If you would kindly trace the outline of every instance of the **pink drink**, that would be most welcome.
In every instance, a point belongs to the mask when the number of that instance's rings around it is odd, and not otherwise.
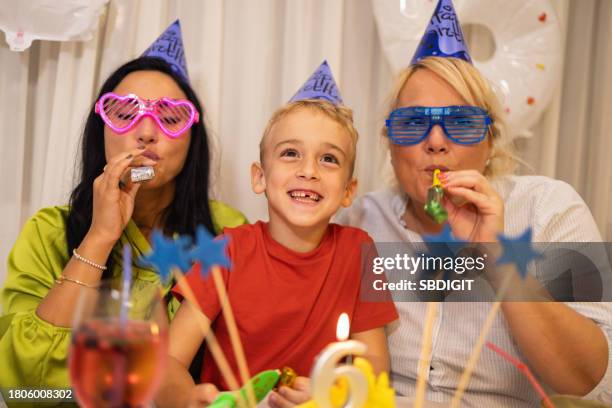
[[[128,321],[123,328],[117,319],[112,320],[92,320],[85,323],[74,332],[69,362],[70,375],[76,396],[80,404],[86,407],[137,407],[145,405],[152,400],[157,390],[164,371],[167,351],[167,333],[154,322]]]

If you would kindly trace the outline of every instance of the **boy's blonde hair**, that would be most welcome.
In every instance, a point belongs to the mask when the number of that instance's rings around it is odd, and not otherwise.
[[[328,101],[323,99],[306,99],[285,104],[274,113],[268,122],[259,145],[260,153],[260,161],[263,165],[265,143],[268,135],[275,124],[290,113],[301,109],[305,109],[321,113],[331,119],[342,127],[347,133],[351,140],[351,150],[349,153],[350,169],[349,176],[352,177],[354,169],[356,154],[356,146],[358,139],[358,133],[353,122],[353,112],[350,108],[340,105],[335,105]]]
[[[441,77],[465,100],[467,104],[485,109],[491,118],[492,122],[488,134],[492,143],[492,150],[483,175],[490,177],[495,177],[513,172],[519,160],[515,154],[511,141],[508,134],[501,105],[490,84],[473,65],[459,59],[453,58],[427,57],[403,70],[398,77],[394,88],[390,96],[386,117],[396,108],[400,93],[406,83],[413,73],[420,69],[427,69]],[[387,136],[387,128],[383,125],[382,134],[388,148],[390,142]]]

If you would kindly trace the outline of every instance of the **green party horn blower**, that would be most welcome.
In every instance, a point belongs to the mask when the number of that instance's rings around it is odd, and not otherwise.
[[[259,373],[251,378],[250,382],[253,388],[255,398],[257,403],[261,402],[267,395],[270,391],[274,389],[280,378],[281,374],[280,370],[267,370]],[[244,385],[239,391],[228,391],[219,393],[209,408],[234,408],[238,406],[238,400],[241,396],[245,402],[247,399],[247,385]]]
[[[428,190],[426,203],[424,209],[429,216],[436,222],[440,224],[444,223],[448,218],[448,214],[442,205],[442,200],[444,193],[441,183],[439,179],[440,169],[435,169],[433,173],[433,179],[432,186]]]

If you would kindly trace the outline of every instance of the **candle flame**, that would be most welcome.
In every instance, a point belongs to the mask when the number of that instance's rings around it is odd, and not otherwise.
[[[348,339],[349,335],[350,324],[348,314],[346,313],[342,313],[339,317],[337,324],[337,329],[336,334],[338,341],[343,341]]]

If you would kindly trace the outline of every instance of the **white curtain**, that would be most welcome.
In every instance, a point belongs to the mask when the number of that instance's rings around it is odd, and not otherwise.
[[[382,123],[384,101],[393,81],[391,71],[382,53],[370,1],[366,0],[111,0],[100,22],[100,28],[92,41],[59,43],[38,41],[25,53],[10,52],[0,36],[0,232],[0,285],[6,274],[5,259],[24,222],[41,207],[66,203],[72,184],[80,136],[86,113],[101,82],[120,64],[139,55],[175,19],[180,17],[191,81],[205,106],[207,123],[214,146],[214,196],[243,211],[251,221],[267,218],[265,200],[250,191],[249,164],[258,158],[258,143],[265,124],[272,112],[289,98],[323,59],[327,59],[340,86],[345,103],[354,109],[360,137],[356,170],[362,194],[383,185],[382,169],[386,163],[379,144],[378,131]],[[553,102],[536,127],[533,139],[519,141],[519,148],[534,172],[566,180],[580,192],[590,206],[603,233],[612,240],[612,161],[607,158],[612,146],[607,130],[611,128],[612,82],[612,2],[605,0],[554,0],[567,37],[563,79]]]

